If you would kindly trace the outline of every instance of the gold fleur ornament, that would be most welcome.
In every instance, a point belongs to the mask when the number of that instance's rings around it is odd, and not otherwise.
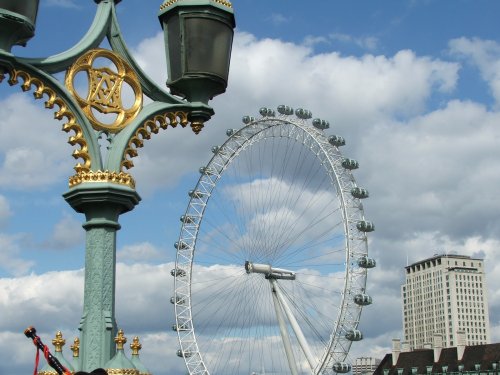
[[[138,114],[142,107],[143,96],[139,80],[135,72],[126,61],[114,52],[103,49],[92,49],[78,59],[66,72],[65,85],[76,100],[95,130],[102,130],[117,133],[129,124]],[[133,104],[127,108],[124,105],[124,89],[127,85],[133,93]],[[87,81],[87,89],[83,96],[80,77]]]

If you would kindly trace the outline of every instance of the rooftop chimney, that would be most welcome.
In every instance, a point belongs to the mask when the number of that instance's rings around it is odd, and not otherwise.
[[[401,352],[409,352],[411,351],[410,344],[408,341],[403,341],[401,344]]]
[[[462,360],[466,345],[466,336],[465,331],[459,330],[461,331],[457,331],[457,360],[460,361]]]
[[[441,334],[435,333],[434,332],[433,339],[434,359],[434,361],[435,363],[439,361],[440,354],[443,347],[443,338]]]
[[[392,366],[396,366],[399,356],[401,352],[401,340],[399,339],[392,339]]]

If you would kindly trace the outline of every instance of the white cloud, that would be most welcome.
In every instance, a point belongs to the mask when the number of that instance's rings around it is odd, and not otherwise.
[[[56,250],[67,249],[75,246],[79,244],[83,246],[84,240],[84,233],[81,222],[77,220],[74,216],[70,216],[68,213],[64,212],[62,217],[59,222],[56,223],[50,237],[42,243],[42,247],[47,249]]]
[[[30,190],[43,188],[54,184],[68,177],[75,172],[71,169],[77,162],[71,157],[72,148],[67,144],[68,134],[61,131],[61,126],[58,122],[53,120],[53,110],[43,110],[43,102],[29,100],[29,96],[25,94],[13,94],[0,101],[0,148],[2,156],[0,166],[0,187],[12,189]],[[50,135],[46,137],[40,137],[40,133]]]
[[[2,227],[6,225],[8,220],[12,214],[12,213],[9,202],[5,196],[1,195],[0,196],[0,227]]]
[[[497,124],[500,119],[500,113],[487,111],[483,106],[469,102],[452,101],[444,108],[415,118],[406,123],[390,122],[376,125],[364,134],[357,148],[362,167],[356,174],[372,194],[366,205],[369,214],[375,220],[382,235],[403,238],[414,232],[437,231],[460,238],[479,234],[493,237],[500,225],[496,213],[500,208],[495,191],[490,187],[500,183],[496,165],[500,154],[497,145],[500,134]]]
[[[153,261],[164,260],[166,256],[164,250],[163,252],[152,244],[148,242],[145,242],[137,244],[126,245],[117,252],[117,257],[118,261],[123,262],[144,262]]]
[[[3,331],[17,331],[22,332],[28,325],[33,325],[41,332],[53,331],[57,326],[66,328],[78,326],[74,323],[79,321],[83,297],[83,271],[61,271],[37,275],[33,274],[16,278],[0,278],[0,308],[2,315],[0,326]]]
[[[451,93],[458,79],[458,64],[419,56],[408,50],[401,51],[391,57],[379,55],[366,55],[360,58],[341,56],[335,52],[314,55],[312,49],[307,47],[270,39],[259,40],[247,33],[237,31],[234,42],[228,90],[226,94],[215,99],[212,103],[217,114],[197,137],[187,129],[167,129],[152,137],[134,160],[136,166],[131,171],[138,182],[138,190],[147,194],[159,188],[175,184],[181,176],[194,171],[210,157],[210,147],[223,141],[226,128],[240,127],[239,119],[246,114],[254,115],[261,106],[268,105],[288,104],[295,107],[304,106],[324,118],[335,120],[334,127],[346,136],[357,137],[362,130],[370,128],[373,123],[390,120],[393,116],[412,116],[422,113],[433,91]],[[137,48],[142,66],[159,82],[165,82],[165,69],[161,33],[154,38],[147,40]]]
[[[0,268],[4,270],[7,274],[14,275],[21,275],[25,274],[31,270],[35,263],[31,260],[23,259],[21,255],[21,248],[19,243],[23,241],[26,237],[26,234],[11,235],[0,233]]]
[[[273,13],[269,18],[273,25],[278,26],[279,26],[283,24],[287,24],[291,22],[291,18],[284,15],[285,14],[277,13]]]
[[[75,0],[47,0],[46,5],[49,6],[67,8],[73,8],[78,9],[81,7],[80,6],[76,4]]]
[[[50,342],[57,330],[61,330],[67,342],[64,352],[66,359],[71,359],[69,348],[74,336],[79,334],[76,330],[82,313],[83,293],[83,270],[76,271],[63,271],[13,278],[0,278],[0,309],[2,316],[0,323],[0,358],[0,374],[27,373],[33,369],[35,350],[32,343],[23,335],[24,328],[31,325],[35,326],[41,338],[54,351]],[[117,264],[117,320],[119,327],[124,329],[129,343],[135,335],[139,335],[144,348],[141,352],[142,360],[154,374],[168,374],[167,370],[182,370],[184,365],[181,359],[176,356],[177,338],[171,329],[174,319],[172,306],[169,301],[173,287],[173,279],[170,272],[174,265],[168,264],[157,266],[139,265],[129,266]]]
[[[478,67],[482,77],[488,84],[496,101],[497,109],[500,104],[500,45],[498,42],[490,40],[483,40],[476,38],[471,38],[461,37],[463,38],[452,39],[449,43],[450,52],[454,55],[461,56],[469,60]]]
[[[209,216],[207,220],[220,226],[217,215],[225,218],[234,217],[234,222],[228,220],[222,235],[224,237],[231,237],[235,247],[246,251],[250,254],[254,251],[267,261],[287,263],[284,259],[278,259],[288,247],[316,249],[316,256],[323,261],[342,262],[338,254],[332,255],[330,246],[336,245],[334,236],[343,230],[341,213],[338,200],[329,180],[325,180],[318,184],[312,183],[311,175],[300,176],[300,173],[306,173],[321,165],[316,161],[317,165],[305,164],[299,171],[294,162],[290,163],[292,171],[284,172],[284,168],[277,174],[269,178],[256,178],[248,183],[236,184],[224,184],[224,180],[235,181],[241,169],[230,167],[225,171],[231,177],[222,176],[220,191],[213,194],[209,203],[218,207],[215,213],[208,209]],[[268,249],[275,248],[272,255],[263,254],[262,249]],[[258,174],[252,177],[263,176],[262,169],[251,171]],[[225,242],[221,237],[216,241],[211,233],[210,238],[220,244]],[[320,247],[326,254],[322,256],[318,255]],[[295,179],[293,184],[285,180],[285,178]],[[275,159],[281,160],[276,151]],[[209,243],[208,252],[213,251]],[[253,164],[249,161],[241,164]],[[300,182],[308,178],[308,182]],[[277,168],[282,167],[278,162]]]
[[[342,43],[346,43],[353,44],[365,50],[372,51],[376,49],[378,44],[378,39],[372,36],[364,37],[355,37],[351,35],[338,33],[329,34],[329,38],[333,40],[333,41],[337,41]]]

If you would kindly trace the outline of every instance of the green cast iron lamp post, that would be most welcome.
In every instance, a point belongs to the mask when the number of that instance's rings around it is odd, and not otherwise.
[[[199,133],[207,120],[213,115],[213,109],[207,104],[210,99],[224,92],[227,86],[231,48],[235,23],[231,3],[225,0],[167,0],[160,6],[159,17],[165,38],[170,93],[162,89],[144,73],[128,50],[120,31],[115,7],[121,0],[96,0],[96,15],[87,33],[71,49],[55,55],[41,58],[24,58],[15,56],[12,52],[13,46],[26,44],[34,35],[39,0],[0,0],[0,82],[6,79],[10,85],[20,85],[23,91],[32,91],[36,99],[44,99],[46,108],[54,110],[55,119],[64,121],[63,130],[69,134],[68,142],[73,148],[72,156],[76,159],[75,174],[69,178],[69,190],[62,196],[76,211],[85,214],[84,228],[86,232],[85,276],[83,313],[80,325],[80,339],[79,356],[73,370],[89,371],[112,363],[116,352],[114,340],[118,332],[115,315],[116,232],[121,228],[118,220],[120,215],[133,209],[140,201],[132,175],[128,172],[145,141],[160,130],[170,127],[190,125],[194,133]],[[82,72],[86,73],[88,87],[84,94],[78,91],[80,84],[74,85],[75,76]],[[133,105],[125,106],[121,95],[126,85],[134,95]],[[109,142],[108,151],[102,153],[98,141],[104,137]],[[94,64],[97,59],[107,59],[116,69]],[[99,48],[105,38],[109,42],[110,49]],[[64,82],[56,78],[56,73],[65,72]],[[148,105],[143,103],[144,95],[151,99]]]

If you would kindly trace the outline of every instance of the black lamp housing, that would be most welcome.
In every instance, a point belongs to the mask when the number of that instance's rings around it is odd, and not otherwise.
[[[36,17],[38,12],[39,0],[0,0],[0,49],[10,52],[13,45],[20,45],[25,46],[28,40],[29,40],[34,36],[35,32]]]
[[[172,94],[184,97],[191,102],[201,102],[205,104],[215,96],[225,92],[228,80],[231,51],[235,25],[234,13],[230,2],[223,0],[171,0],[165,2],[160,9],[159,18],[164,31],[168,66],[168,76],[167,85],[170,89]]]

